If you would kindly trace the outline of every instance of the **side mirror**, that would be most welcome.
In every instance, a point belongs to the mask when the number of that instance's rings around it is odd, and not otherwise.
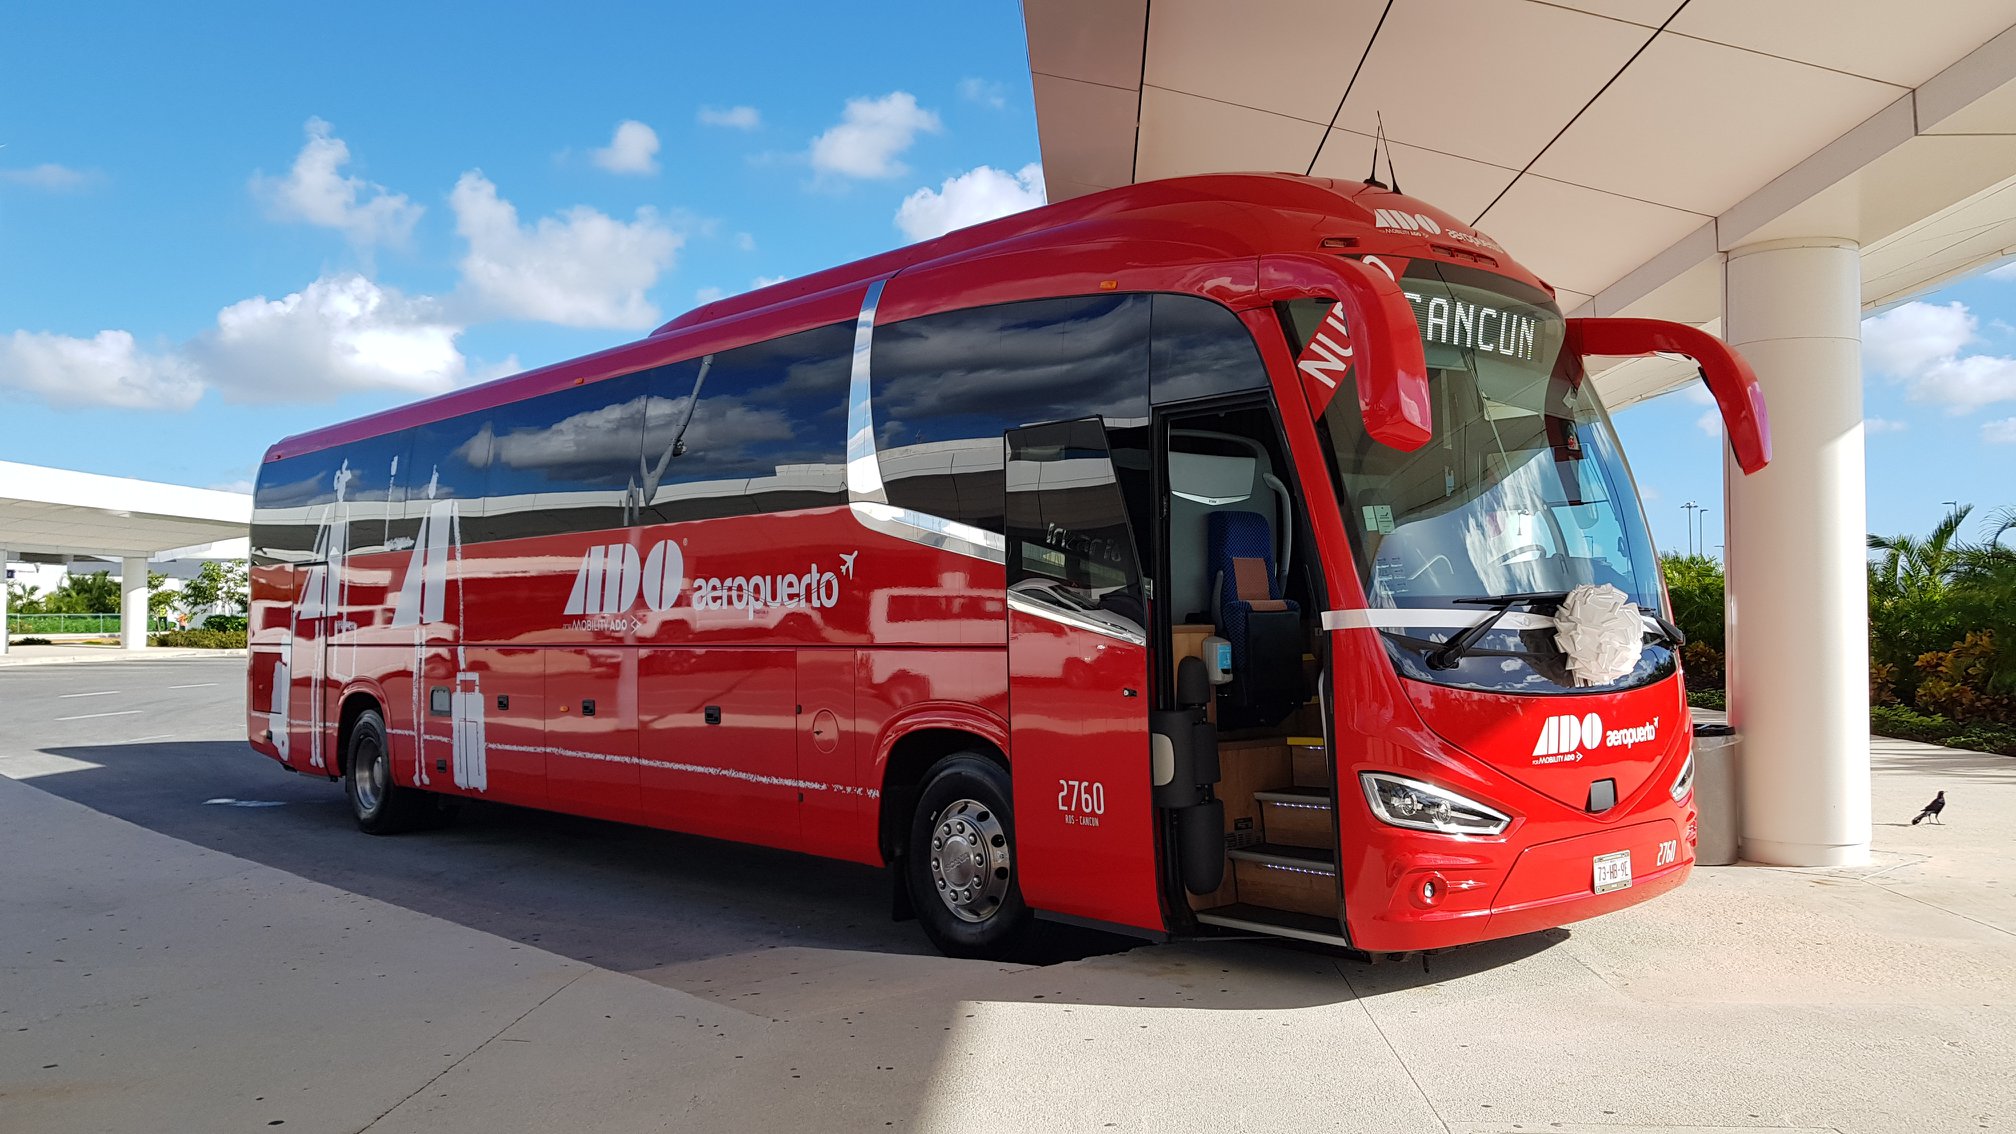
[[[1354,376],[1361,416],[1369,437],[1400,451],[1415,451],[1427,443],[1433,431],[1424,349],[1412,307],[1393,277],[1364,261],[1308,254],[1283,254],[1262,258],[1261,297],[1267,302],[1328,297],[1333,305],[1295,362],[1313,413],[1321,414],[1347,374]]]
[[[1735,459],[1745,475],[1766,467],[1771,457],[1767,410],[1754,373],[1743,358],[1722,341],[1692,326],[1660,320],[1633,318],[1577,318],[1568,320],[1568,348],[1584,355],[1635,357],[1672,352],[1692,358],[1699,366],[1701,377],[1718,405]]]

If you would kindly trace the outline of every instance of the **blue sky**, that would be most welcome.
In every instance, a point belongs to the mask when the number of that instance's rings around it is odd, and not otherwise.
[[[0,458],[206,486],[243,485],[271,440],[466,382],[628,341],[706,297],[829,266],[1039,200],[1038,147],[1019,8],[1006,0],[965,3],[879,3],[865,21],[858,6],[491,5],[484,8],[353,3],[337,18],[269,5],[194,19],[164,5],[9,4],[0,22]],[[2016,329],[2016,280],[1981,278],[1928,297],[1872,331],[1868,411],[1887,424],[1869,435],[1871,528],[1924,531],[1954,498],[1991,506],[2016,501]],[[1707,545],[1720,543],[1720,442],[1699,427],[1705,405],[1676,394],[1618,416],[1662,547],[1685,547],[1682,501],[1709,504]]]

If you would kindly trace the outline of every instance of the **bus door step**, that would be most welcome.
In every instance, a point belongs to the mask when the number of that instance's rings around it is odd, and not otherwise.
[[[1336,918],[1258,906],[1247,903],[1236,903],[1197,912],[1196,919],[1201,923],[1222,928],[1272,936],[1288,937],[1345,948],[1351,948]]]

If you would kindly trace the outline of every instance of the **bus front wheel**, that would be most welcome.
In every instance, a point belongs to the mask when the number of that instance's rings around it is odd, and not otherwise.
[[[928,774],[912,818],[906,872],[913,908],[932,943],[949,956],[1012,960],[1028,936],[1033,918],[1020,893],[1014,862],[1014,825],[1010,805],[1011,785],[1006,771],[977,754],[960,753],[941,760]]]

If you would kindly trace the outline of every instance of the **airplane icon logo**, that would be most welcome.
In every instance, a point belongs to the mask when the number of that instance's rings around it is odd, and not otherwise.
[[[841,553],[840,557],[842,561],[842,572],[851,580],[854,576],[855,562],[859,554],[859,550],[849,553]]]

